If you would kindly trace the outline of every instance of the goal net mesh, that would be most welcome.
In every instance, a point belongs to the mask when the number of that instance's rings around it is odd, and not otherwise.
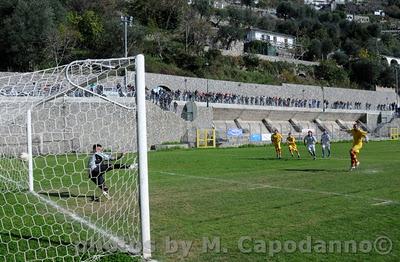
[[[31,73],[15,74],[0,78],[0,261],[77,261],[88,260],[117,252],[140,255],[141,246],[138,173],[137,162],[137,129],[135,94],[135,57],[117,59],[105,59],[76,61],[68,65]],[[93,144],[102,144],[104,153],[114,156],[124,152],[123,157],[115,161],[102,162],[111,166],[118,167],[103,174],[104,186],[99,184],[90,173],[88,164],[93,154]],[[33,171],[33,188],[30,188],[29,169]],[[108,189],[108,196],[103,195],[105,185]]]

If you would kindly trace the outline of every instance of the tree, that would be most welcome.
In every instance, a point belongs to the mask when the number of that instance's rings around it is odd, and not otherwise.
[[[334,60],[323,60],[325,61],[321,61],[320,65],[316,66],[315,74],[317,78],[322,80],[327,81],[332,85],[344,85],[348,84],[349,80],[349,78],[347,72],[341,67],[337,66],[337,65]]]
[[[21,0],[13,4],[6,4],[2,6],[10,12],[7,16],[2,17],[2,24],[1,35],[2,41],[0,54],[2,58],[0,63],[2,68],[5,69],[12,66],[14,70],[20,70],[22,71],[35,69],[40,66],[47,56],[45,52],[48,42],[48,34],[56,28],[57,20],[62,18],[57,17],[63,10],[55,10],[60,7],[56,2],[49,0],[39,0],[35,1]]]
[[[93,11],[86,11],[81,15],[75,14],[71,14],[71,18],[75,24],[82,37],[82,41],[85,47],[93,49],[97,46],[97,42],[101,40],[101,38],[104,28],[102,21],[98,14]]]
[[[48,52],[46,52],[48,55],[47,59],[50,66],[54,66],[53,62],[54,60],[55,66],[58,66],[66,63],[72,58],[73,54],[74,48],[80,37],[80,33],[65,25],[61,24],[58,28],[54,28],[48,35],[47,37],[49,45],[47,47]]]
[[[120,11],[126,11],[127,5],[125,0],[94,0],[96,1],[90,0],[62,0],[62,2],[65,2],[65,8],[70,12],[77,13],[81,15],[88,10],[93,11],[101,17],[107,19],[112,19],[113,17],[117,17],[125,14]]]
[[[267,42],[256,40],[257,41],[252,41],[248,43],[245,43],[244,48],[245,48],[245,52],[250,53],[266,55],[268,55],[268,49],[270,48],[270,44]]]
[[[277,24],[276,29],[278,32],[290,35],[294,35],[295,36],[298,30],[297,24],[295,22],[288,20],[284,21],[281,21]]]
[[[201,18],[205,17],[209,17],[212,11],[212,1],[206,0],[196,0],[193,5],[192,5],[195,10],[199,13],[200,17]]]
[[[396,81],[396,76],[395,78],[396,73],[393,67],[389,67],[388,65],[385,65],[381,73],[378,78],[377,83],[378,81],[378,85],[388,87],[395,87]]]
[[[331,39],[323,39],[321,43],[321,52],[324,57],[327,58],[327,56],[334,48],[334,46]]]
[[[351,39],[346,39],[344,43],[342,43],[342,48],[345,52],[347,55],[355,57],[358,55],[359,51],[362,48],[356,42]]]
[[[185,49],[187,53],[190,47],[197,55],[204,50],[204,46],[210,43],[214,37],[214,32],[209,22],[205,21],[194,16],[187,15],[184,22],[183,27],[181,31],[184,36],[185,40]]]
[[[342,65],[346,65],[348,62],[349,58],[345,53],[341,51],[338,51],[333,54],[332,59],[334,59],[335,60],[337,64]]]
[[[313,39],[310,44],[308,48],[307,57],[312,60],[320,59],[321,55],[321,42],[317,39]]]
[[[396,19],[400,18],[400,10],[399,6],[395,5],[391,5],[387,7],[386,7],[384,11],[386,12],[384,13],[393,18],[398,18]]]
[[[241,5],[243,5],[247,7],[251,7],[250,8],[254,6],[255,6],[254,0],[241,0]]]
[[[244,24],[245,16],[244,18],[244,13],[242,9],[237,8],[230,6],[228,6],[227,9],[227,17],[229,21],[229,25],[232,26],[236,27],[240,27]]]
[[[252,54],[248,54],[243,56],[243,60],[245,67],[251,70],[255,69],[256,68],[260,65],[260,61],[258,57],[256,55]]]
[[[187,6],[187,1],[183,0],[133,0],[128,2],[128,13],[133,14],[142,24],[147,26],[154,25],[161,29],[168,30],[173,30],[179,27],[183,18],[184,10]]]
[[[293,5],[289,2],[281,2],[277,7],[276,12],[278,17],[286,19],[292,18],[297,16],[297,11]]]
[[[271,30],[271,31],[275,29],[276,25],[276,21],[272,19],[269,17],[260,17],[262,18],[258,19],[256,26],[258,28],[266,30]]]
[[[232,26],[223,26],[219,29],[218,33],[217,38],[223,45],[225,49],[229,49],[231,47],[232,43],[238,40],[243,39],[244,35],[244,31],[242,29]]]
[[[351,64],[351,79],[365,89],[374,90],[375,85],[378,83],[378,78],[381,74],[382,70],[382,66],[376,61],[368,59],[359,59]]]
[[[370,36],[371,37],[378,38],[380,35],[381,28],[380,27],[378,24],[369,24],[367,27],[367,31]]]

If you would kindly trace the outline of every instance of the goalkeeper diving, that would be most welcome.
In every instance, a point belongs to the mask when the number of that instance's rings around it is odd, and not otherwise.
[[[104,174],[109,171],[116,169],[135,169],[136,165],[132,164],[130,165],[111,163],[111,161],[115,161],[121,159],[125,153],[121,153],[115,157],[110,154],[104,153],[102,145],[96,143],[93,147],[93,153],[89,160],[88,166],[89,168],[89,178],[102,190],[102,194],[108,199],[112,199],[111,198],[108,192],[108,188],[105,183]]]

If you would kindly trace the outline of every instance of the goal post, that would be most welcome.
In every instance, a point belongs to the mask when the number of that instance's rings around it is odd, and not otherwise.
[[[142,241],[143,257],[147,259],[151,257],[151,249],[150,226],[149,192],[148,183],[147,138],[146,108],[145,93],[145,63],[143,55],[138,55],[136,61],[136,72],[137,94],[137,120],[138,126],[137,131],[139,162],[140,191],[140,200],[142,231]]]
[[[63,66],[30,73],[16,74],[0,78],[0,178],[0,261],[15,261],[19,256],[28,261],[80,261],[120,253],[151,259],[151,248],[146,117],[145,63],[143,54],[134,57],[78,60]],[[103,150],[100,161],[94,150]],[[26,95],[6,96],[11,91]]]
[[[31,114],[31,110],[28,110],[27,113],[27,143],[28,163],[28,188],[29,192],[33,192],[34,191],[34,187],[33,168],[32,141],[32,127]]]

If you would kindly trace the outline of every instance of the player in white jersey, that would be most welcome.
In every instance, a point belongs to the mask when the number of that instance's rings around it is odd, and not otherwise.
[[[322,158],[324,158],[325,156],[325,150],[327,153],[327,157],[330,157],[331,150],[330,145],[330,140],[331,140],[330,136],[326,130],[325,130],[321,136],[322,154]]]
[[[303,141],[305,146],[306,146],[308,151],[315,161],[316,157],[315,150],[315,145],[317,141],[317,140],[313,135],[311,130],[309,130],[307,136],[305,136]]]

